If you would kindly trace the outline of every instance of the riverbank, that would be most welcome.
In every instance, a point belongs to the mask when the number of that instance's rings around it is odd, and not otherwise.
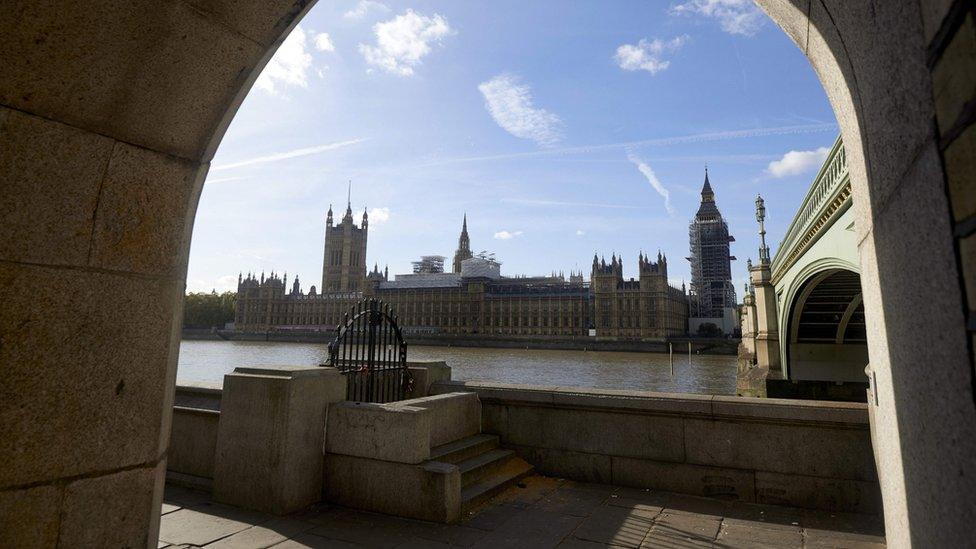
[[[732,356],[736,355],[739,340],[720,338],[671,338],[666,341],[646,341],[601,339],[588,337],[547,339],[524,337],[505,337],[481,335],[475,336],[454,336],[423,334],[411,334],[404,336],[409,344],[426,346],[511,349],[629,352],[669,353],[669,345],[675,354],[687,354],[690,350],[693,354]],[[184,329],[182,335],[185,340],[288,342],[295,343],[329,343],[335,336],[334,331],[304,331],[245,333],[230,330]]]

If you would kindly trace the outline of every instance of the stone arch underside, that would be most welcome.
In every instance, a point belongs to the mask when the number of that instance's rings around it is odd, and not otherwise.
[[[803,282],[799,291],[784,314],[788,316],[787,330],[782,344],[787,347],[787,372],[790,380],[866,382],[864,369],[868,362],[866,332],[860,277],[855,272],[839,269],[830,269],[812,276]]]
[[[0,510],[15,510],[37,545],[55,545],[60,538],[81,545],[152,545],[157,532],[179,342],[179,323],[193,217],[210,159],[245,94],[282,39],[314,2],[297,0],[203,0],[61,1],[11,0],[0,11],[0,209],[0,387]],[[913,1],[862,3],[813,0],[758,0],[810,59],[835,109],[848,151],[860,242],[862,283],[876,405],[871,409],[874,443],[884,498],[889,543],[951,545],[967,539],[976,516],[970,495],[976,492],[976,430],[968,350],[939,153],[934,135],[931,77],[924,58],[930,34],[922,25],[919,3]],[[89,515],[92,500],[107,502],[97,517]]]

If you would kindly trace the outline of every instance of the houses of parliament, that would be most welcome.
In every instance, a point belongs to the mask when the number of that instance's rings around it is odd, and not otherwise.
[[[351,307],[363,297],[374,297],[392,306],[405,333],[452,336],[519,337],[538,339],[562,339],[591,337],[604,340],[658,340],[687,333],[690,298],[683,285],[679,290],[668,283],[668,259],[659,252],[655,258],[640,254],[637,260],[638,278],[623,279],[623,259],[613,254],[609,262],[594,255],[588,281],[581,272],[534,277],[502,277],[499,262],[472,254],[465,215],[450,272],[444,272],[442,256],[429,256],[415,264],[414,273],[395,275],[393,279],[377,266],[367,273],[368,214],[364,211],[360,225],[355,225],[350,202],[339,223],[335,223],[331,206],[327,214],[321,285],[303,292],[297,276],[289,287],[287,278],[276,275],[239,277],[234,330],[250,333],[332,331]]]

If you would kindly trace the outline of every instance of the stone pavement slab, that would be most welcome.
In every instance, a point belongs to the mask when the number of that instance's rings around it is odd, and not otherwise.
[[[315,527],[315,525],[288,517],[278,517],[259,525],[250,527],[225,538],[216,541],[208,545],[208,549],[252,549],[258,547],[269,547],[293,537]]]
[[[645,509],[608,506],[599,507],[577,527],[573,533],[573,537],[583,540],[624,547],[639,548],[644,538],[654,524],[654,520],[660,512],[660,508]]]
[[[263,513],[212,503],[203,503],[192,508],[185,508],[162,515],[160,527],[160,540],[174,545],[185,544],[203,546],[269,520],[270,516]]]
[[[475,548],[558,548],[581,549],[614,548],[799,548],[824,549],[828,548],[877,549],[885,547],[881,517],[846,514],[836,514],[710,499],[664,492],[567,481],[537,476],[529,477],[472,512],[461,524],[449,525],[405,519],[323,504],[281,518],[209,502],[209,493],[167,487],[161,523],[160,548],[203,547],[210,549],[334,549],[373,547],[394,549],[470,547]]]

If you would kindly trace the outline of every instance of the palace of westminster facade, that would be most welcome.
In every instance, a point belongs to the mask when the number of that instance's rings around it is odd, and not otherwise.
[[[659,253],[655,261],[641,254],[638,259],[639,278],[623,279],[623,261],[614,255],[608,263],[594,255],[588,282],[580,271],[566,278],[561,273],[543,277],[502,277],[497,261],[472,256],[465,218],[450,272],[422,272],[395,276],[394,280],[376,267],[367,273],[366,258],[368,215],[364,212],[361,225],[355,226],[350,203],[341,222],[334,224],[331,206],[327,215],[321,293],[313,286],[303,294],[297,276],[289,289],[286,276],[239,277],[234,330],[251,333],[321,331],[334,330],[353,305],[366,296],[391,304],[405,333],[455,336],[524,337],[552,339],[589,337],[616,340],[658,340],[687,333],[690,301],[683,284],[679,290],[668,283],[667,258]]]

